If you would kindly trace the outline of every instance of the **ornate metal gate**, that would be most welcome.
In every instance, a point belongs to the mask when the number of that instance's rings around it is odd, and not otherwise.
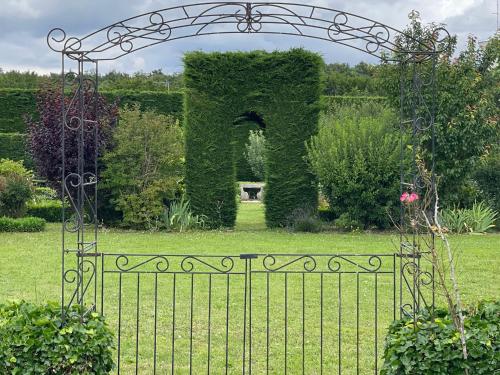
[[[100,312],[105,315],[117,338],[116,360],[118,373],[159,373],[274,374],[300,373],[321,374],[378,373],[380,352],[385,329],[397,314],[397,256],[393,254],[269,254],[265,255],[245,254],[238,256],[101,254],[99,263],[100,273]]]
[[[62,77],[61,96],[72,96],[69,101],[62,100],[61,119],[62,155],[61,177],[63,202],[69,206],[63,209],[61,292],[63,317],[67,306],[77,303],[114,317],[118,339],[118,368],[131,367],[137,374],[148,357],[148,369],[170,368],[172,372],[201,372],[194,364],[203,363],[204,372],[249,372],[285,373],[301,367],[302,372],[328,373],[344,371],[343,363],[350,363],[348,368],[376,370],[380,344],[379,327],[400,314],[412,315],[423,305],[434,306],[433,271],[421,264],[422,249],[418,232],[401,237],[399,254],[366,255],[301,255],[217,256],[120,254],[104,253],[98,247],[99,98],[98,94],[99,62],[113,60],[156,44],[215,34],[269,34],[310,38],[348,46],[388,62],[399,64],[401,71],[401,133],[410,139],[410,148],[402,143],[401,191],[426,189],[417,164],[417,151],[422,139],[429,139],[433,149],[436,80],[434,67],[441,52],[439,45],[449,34],[443,29],[435,29],[433,41],[422,41],[377,21],[343,11],[304,4],[262,2],[211,2],[172,7],[143,14],[117,22],[82,37],[70,37],[60,28],[52,29],[47,36],[48,47],[61,54]],[[190,320],[187,357],[179,350],[178,319],[186,313]],[[205,326],[196,324],[198,282],[201,289],[205,288],[207,309]],[[206,328],[206,359],[197,358],[197,336]],[[171,325],[170,347],[160,349],[159,342],[166,343],[166,337],[158,338],[168,320]],[[360,326],[360,314],[369,314],[374,327],[367,331]],[[141,340],[152,339],[151,354],[142,354]],[[414,163],[411,169],[402,168],[405,153],[410,153]],[[373,296],[365,304],[361,299],[367,283]],[[69,163],[66,150],[74,148],[76,163]],[[189,301],[189,311],[179,312],[180,302]],[[147,334],[142,331],[152,314],[152,328]],[[298,311],[299,322],[292,326],[288,323]],[[435,194],[434,178],[432,169],[430,195]],[[401,224],[405,224],[405,208],[402,204]],[[167,320],[159,316],[166,311],[172,314]],[[239,350],[231,339],[243,341]],[[188,364],[179,365],[180,358],[189,358]],[[354,299],[344,299],[345,293],[354,293]],[[319,315],[312,319],[308,313],[310,309]],[[95,145],[94,152],[88,152],[88,143]],[[430,62],[433,68],[429,71],[422,67]],[[345,321],[346,317],[356,324],[353,328]],[[366,353],[371,353],[369,362],[362,359]],[[308,322],[316,322],[313,331],[309,329]],[[335,329],[331,324],[333,316],[337,316]],[[168,289],[171,297],[160,297]],[[370,349],[363,349],[366,342],[371,342]],[[186,298],[180,298],[181,291],[188,293]],[[129,324],[125,320],[135,317],[135,321]],[[426,284],[431,292],[424,294]],[[283,328],[274,320],[282,320]],[[313,344],[307,338],[314,337]]]

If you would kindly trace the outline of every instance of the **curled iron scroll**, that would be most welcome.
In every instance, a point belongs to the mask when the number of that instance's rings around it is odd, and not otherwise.
[[[299,256],[280,265],[277,264],[277,260],[275,255],[266,255],[263,259],[262,264],[265,270],[271,272],[282,271],[286,272],[288,270],[293,271],[293,266],[299,264],[303,270],[308,272],[312,272],[316,269],[317,265],[316,261],[313,256],[307,255]]]
[[[150,264],[154,265],[155,272],[159,272],[162,273],[166,272],[169,268],[169,263],[168,259],[164,256],[152,256],[139,263],[129,266],[130,257],[126,255],[121,255],[116,258],[115,263],[117,269],[123,272],[128,272],[136,270],[145,265]]]
[[[342,261],[346,262],[356,267],[356,269],[366,272],[371,272],[375,273],[380,269],[382,265],[382,261],[380,256],[373,255],[368,258],[368,265],[372,267],[370,268],[362,265],[347,258],[347,256],[342,256],[336,255],[331,257],[328,261],[328,269],[332,272],[342,272]]]
[[[206,267],[210,270],[215,271],[221,273],[227,273],[231,271],[234,266],[234,262],[232,258],[227,256],[218,258],[219,264],[210,263],[200,257],[194,256],[186,256],[181,262],[181,268],[183,272],[189,273],[200,272],[204,272],[202,269],[197,271],[196,266]]]

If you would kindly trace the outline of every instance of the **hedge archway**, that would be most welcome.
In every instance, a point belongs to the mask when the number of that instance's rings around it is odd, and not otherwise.
[[[185,112],[184,116],[186,140],[186,188],[194,213],[206,215],[210,227],[233,227],[236,219],[237,205],[235,184],[236,172],[233,144],[235,134],[234,119],[240,117],[242,113],[257,113],[266,125],[267,151],[265,209],[266,222],[269,227],[284,226],[295,209],[305,207],[314,209],[317,205],[317,191],[312,174],[308,170],[304,157],[306,153],[305,141],[316,132],[320,107],[321,79],[320,74],[323,61],[319,55],[300,49],[293,49],[287,52],[213,53],[196,52],[185,55]]]

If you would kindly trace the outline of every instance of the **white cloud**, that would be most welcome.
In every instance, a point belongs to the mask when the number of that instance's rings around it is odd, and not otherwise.
[[[41,12],[39,8],[38,8],[28,0],[6,0],[6,2],[0,6],[0,16],[4,17],[17,17],[25,19],[36,18],[40,16]]]
[[[52,28],[60,26],[72,35],[84,35],[103,26],[137,14],[180,4],[195,3],[199,0],[99,0],[78,1],[70,0],[0,0],[0,66],[4,69],[29,69],[43,72],[59,70],[60,57],[48,49],[45,42],[46,33]],[[201,37],[166,43],[139,52],[112,62],[104,62],[100,64],[100,71],[107,71],[111,69],[130,72],[138,70],[148,71],[161,68],[165,71],[177,71],[182,69],[182,56],[184,52],[192,50],[247,50],[260,49],[271,50],[302,46],[322,54],[328,62],[343,62],[356,63],[360,61],[376,62],[370,56],[342,46],[331,43],[293,37],[261,35],[218,35],[209,37]],[[495,17],[492,13],[496,8],[495,0],[359,0],[312,0],[309,4],[349,11],[401,29],[408,23],[407,14],[414,9],[418,9],[424,22],[447,22],[450,33],[459,35],[459,46],[464,47],[467,34],[473,32],[480,40],[484,40],[495,31]]]

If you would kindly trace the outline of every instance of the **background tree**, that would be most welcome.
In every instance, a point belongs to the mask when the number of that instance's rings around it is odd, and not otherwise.
[[[366,95],[370,96],[377,95],[383,95],[377,82],[378,79],[376,74],[378,66],[362,62],[352,67],[344,63],[326,64],[324,68],[324,78],[325,84],[324,91],[325,95],[344,95],[353,96]]]
[[[184,146],[182,130],[175,119],[149,111],[141,112],[138,106],[133,106],[120,111],[120,121],[113,136],[114,148],[106,153],[104,157],[105,170],[103,173],[105,189],[109,189],[115,209],[121,212],[123,216],[123,224],[128,227],[143,229],[157,229],[160,218],[164,212],[167,204],[179,195],[183,178]]]
[[[484,48],[479,47],[477,41],[471,37],[466,50],[460,53],[457,58],[453,58],[456,46],[455,36],[442,43],[435,42],[437,25],[433,24],[426,26],[422,24],[417,11],[410,15],[411,22],[406,33],[427,43],[437,43],[439,49],[447,48],[447,53],[443,54],[436,64],[436,77],[437,81],[436,96],[437,110],[435,120],[435,170],[440,179],[440,194],[443,206],[462,205],[470,204],[475,200],[474,189],[470,189],[470,178],[476,164],[488,148],[499,136],[498,109],[498,73],[499,69],[498,35],[492,38]],[[397,108],[400,95],[400,70],[396,65],[385,64],[380,67],[378,75],[391,103]],[[422,139],[421,155],[429,170],[431,161],[430,154],[432,144],[429,131],[427,136]],[[401,37],[398,41],[401,50],[415,49],[421,47]],[[430,73],[433,68],[431,59],[420,65],[423,78],[430,77]],[[426,102],[431,104],[432,89],[429,85],[423,93]],[[403,78],[411,82],[411,68]],[[405,108],[407,117],[411,118],[411,108]]]
[[[248,142],[245,146],[246,150],[245,152],[245,156],[252,170],[253,174],[257,177],[259,181],[264,181],[265,177],[266,151],[266,142],[264,134],[262,130],[258,130],[256,131],[250,131]]]

